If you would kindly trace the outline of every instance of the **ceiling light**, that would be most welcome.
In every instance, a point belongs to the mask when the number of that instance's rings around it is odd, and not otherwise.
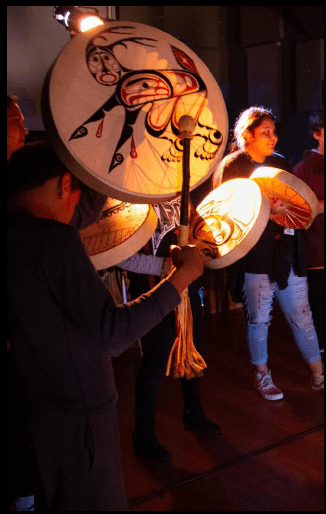
[[[54,6],[53,16],[60,23],[65,26],[65,28],[71,32],[84,32],[93,28],[100,25],[104,24],[104,19],[99,16],[99,12],[96,8],[88,7],[83,7],[83,9],[89,9],[93,12],[86,12],[77,7],[80,6]]]

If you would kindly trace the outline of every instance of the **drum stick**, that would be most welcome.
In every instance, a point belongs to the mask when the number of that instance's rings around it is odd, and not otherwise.
[[[207,367],[205,362],[196,349],[193,342],[193,320],[190,301],[188,294],[188,288],[181,293],[181,302],[176,309],[176,339],[169,356],[165,375],[169,375],[173,360],[173,374],[175,378],[182,377],[189,379],[203,374],[202,370]],[[190,178],[190,142],[192,138],[192,134],[195,128],[195,123],[192,117],[185,115],[180,118],[179,123],[180,132],[179,136],[183,141],[183,178],[180,213],[180,228],[178,240],[178,244],[182,247],[188,245],[189,225],[189,200]]]
[[[182,169],[183,177],[181,198],[180,217],[180,228],[178,242],[180,246],[185,246],[188,244],[189,226],[189,201],[190,193],[189,195],[190,185],[190,144],[195,127],[195,123],[192,117],[188,115],[183,115],[179,120],[179,138],[183,140],[183,156]]]

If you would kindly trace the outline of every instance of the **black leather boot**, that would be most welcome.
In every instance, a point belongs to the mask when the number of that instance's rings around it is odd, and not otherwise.
[[[139,437],[134,432],[133,437],[133,443],[135,455],[140,459],[149,461],[154,462],[166,462],[171,460],[171,455],[159,442],[156,435],[149,438]]]
[[[217,424],[210,420],[206,417],[201,406],[197,406],[184,409],[182,416],[185,429],[205,435],[221,435],[222,433],[221,428]]]

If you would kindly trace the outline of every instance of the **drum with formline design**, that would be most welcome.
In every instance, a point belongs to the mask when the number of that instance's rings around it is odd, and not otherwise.
[[[43,87],[42,113],[45,127],[55,149],[66,166],[88,186],[108,196],[132,203],[158,203],[173,198],[182,191],[182,142],[178,136],[179,132],[178,122],[182,115],[191,115],[196,125],[193,135],[192,144],[190,189],[195,188],[211,175],[223,155],[227,140],[228,128],[227,114],[220,88],[204,63],[185,45],[170,35],[150,26],[131,22],[108,21],[105,25],[74,36],[59,55],[49,72]]]
[[[96,222],[80,231],[80,236],[88,254],[96,269],[101,270],[115,265],[125,259],[129,258],[143,247],[152,236],[157,226],[157,217],[153,207],[147,204],[133,204],[110,198],[108,198],[100,217]]]
[[[189,242],[197,245],[204,254],[211,259],[205,263],[206,267],[216,269],[228,266],[246,255],[258,241],[266,226],[270,215],[270,204],[268,198],[262,192],[259,186],[253,180],[240,178],[227,181],[209,193],[199,205],[191,217],[189,233]]]

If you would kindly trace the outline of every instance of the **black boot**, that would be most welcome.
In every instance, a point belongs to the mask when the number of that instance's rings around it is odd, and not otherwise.
[[[194,406],[196,407],[185,408],[182,414],[183,420],[184,425],[187,430],[195,432],[199,434],[208,435],[221,435],[222,433],[221,428],[217,424],[210,420],[206,417],[201,406]]]
[[[133,438],[133,443],[135,455],[139,458],[145,460],[153,462],[166,462],[171,460],[171,455],[159,442],[156,435],[146,438],[137,436],[134,431]]]

